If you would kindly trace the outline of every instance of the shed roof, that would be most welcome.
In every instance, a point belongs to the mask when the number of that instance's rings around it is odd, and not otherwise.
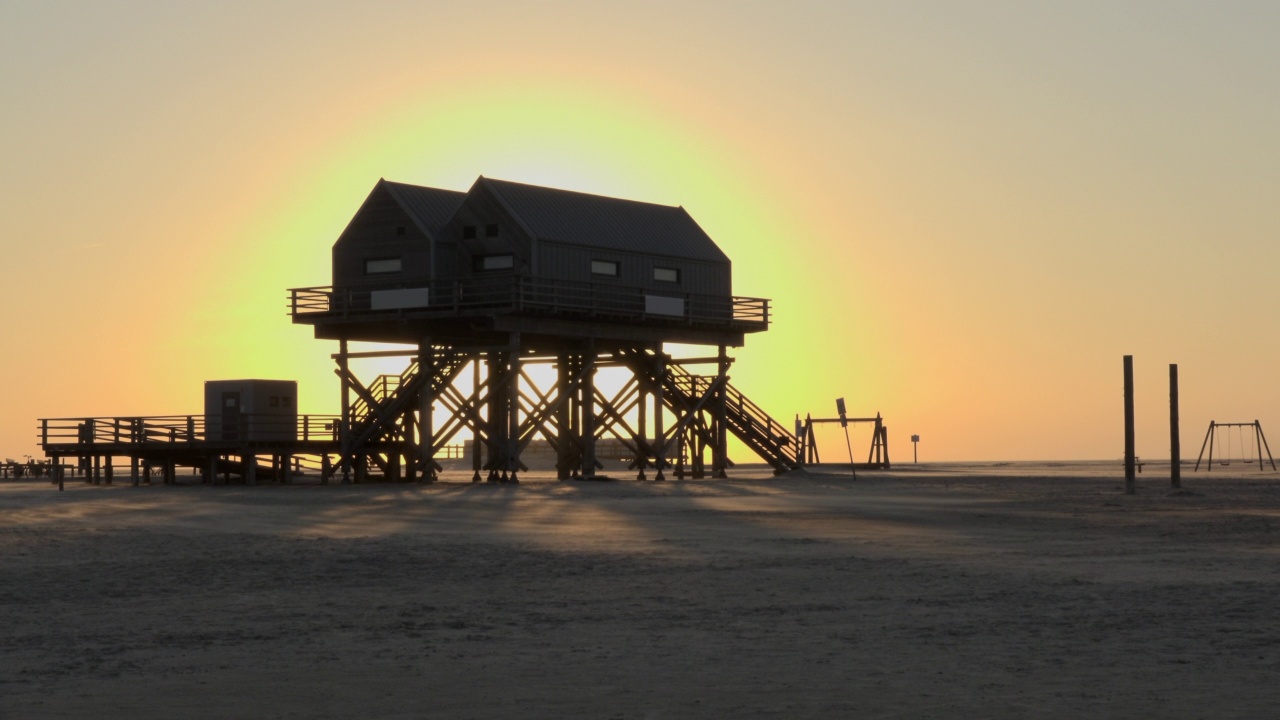
[[[466,197],[466,193],[394,182],[383,179],[381,183],[419,226],[421,230],[429,236],[435,236],[438,232],[452,217]]]
[[[480,177],[472,188],[485,187],[538,239],[604,249],[724,263],[730,260],[683,208],[621,199]]]

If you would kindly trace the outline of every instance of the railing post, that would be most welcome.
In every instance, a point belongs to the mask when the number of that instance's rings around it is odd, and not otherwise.
[[[48,442],[48,419],[41,419],[41,430],[42,446],[47,446]]]
[[[187,441],[192,443],[195,439],[194,417],[188,414],[187,419]]]

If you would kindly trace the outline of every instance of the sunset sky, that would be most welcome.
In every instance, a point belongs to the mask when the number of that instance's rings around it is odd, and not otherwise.
[[[796,413],[832,414],[838,396],[857,414],[884,413],[897,459],[910,458],[909,434],[919,433],[921,460],[1118,459],[1123,455],[1121,357],[1135,355],[1139,456],[1168,457],[1167,365],[1181,367],[1183,457],[1196,453],[1209,421],[1260,421],[1280,448],[1280,46],[1280,4],[1265,2],[498,2],[59,2],[0,2],[0,459],[36,453],[37,417],[200,413],[203,380],[245,377],[298,379],[302,411],[338,412],[331,354],[337,346],[288,321],[286,288],[329,283],[329,247],[379,178],[464,191],[479,175],[685,207],[733,261],[735,293],[773,299],[775,326],[734,352],[733,383],[787,425]]]

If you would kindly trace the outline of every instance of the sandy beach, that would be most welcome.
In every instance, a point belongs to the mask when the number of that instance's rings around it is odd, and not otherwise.
[[[850,478],[834,469],[772,478],[765,468],[739,468],[730,481],[562,483],[534,474],[519,486],[444,482],[432,486],[92,487],[73,479],[61,494],[42,481],[0,483],[0,718],[692,718],[899,717],[904,718],[1267,717],[1280,705],[1280,552],[1280,474],[1228,467],[1184,475],[1184,491],[1170,492],[1165,468],[1148,464],[1136,496],[1125,496],[1119,464],[924,465]]]

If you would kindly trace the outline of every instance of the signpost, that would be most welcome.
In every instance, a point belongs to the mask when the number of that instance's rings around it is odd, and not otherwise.
[[[918,463],[918,444],[920,437],[918,434],[914,434],[910,437],[913,444],[913,463]]]
[[[852,476],[856,479],[856,470],[854,463],[848,429],[848,425],[846,409],[844,398],[837,398],[836,403],[841,425],[844,430],[849,456]]]

